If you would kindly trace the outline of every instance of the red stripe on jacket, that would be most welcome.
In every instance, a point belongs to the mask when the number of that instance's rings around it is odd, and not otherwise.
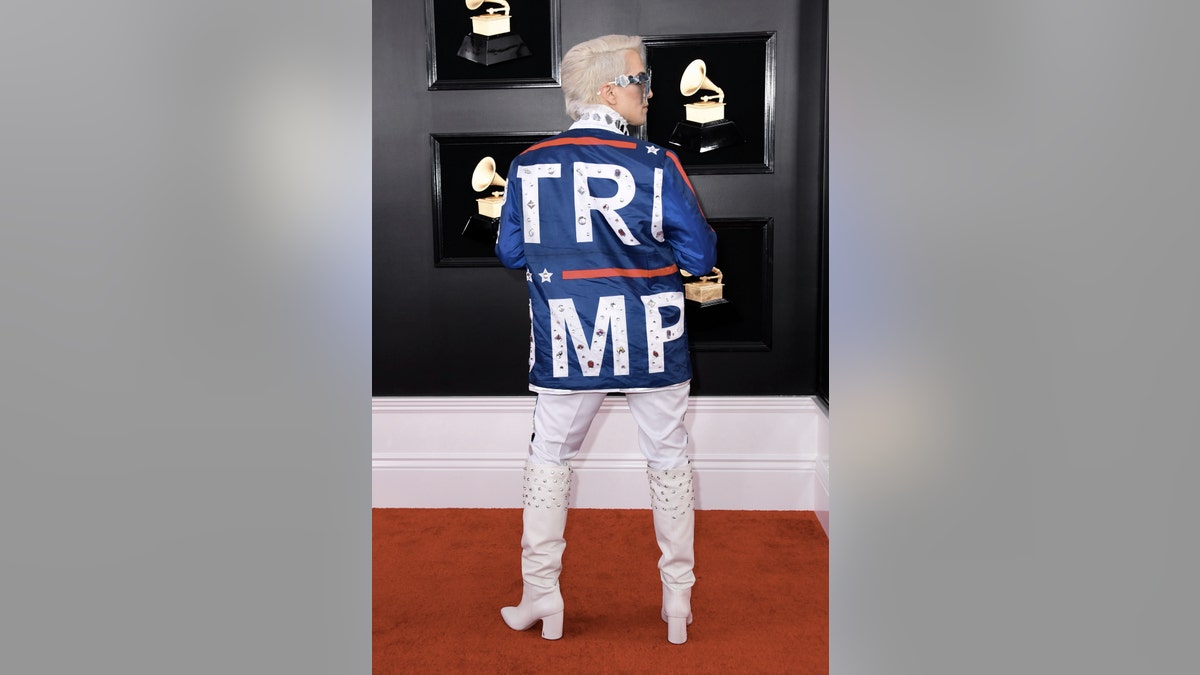
[[[646,278],[664,276],[676,273],[679,269],[673,264],[668,266],[656,269],[637,269],[605,268],[585,270],[564,270],[561,274],[562,280],[613,277],[627,277]]]
[[[589,137],[580,137],[578,138],[560,138],[544,141],[531,146],[521,153],[522,154],[541,148],[563,145],[605,145],[625,149],[636,149],[637,145],[633,142],[601,139]]]

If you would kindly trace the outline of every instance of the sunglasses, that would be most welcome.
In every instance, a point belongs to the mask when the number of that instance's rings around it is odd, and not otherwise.
[[[643,86],[643,99],[647,98],[651,91],[651,73],[649,69],[634,76],[626,75],[621,75],[609,83],[622,87],[626,87],[632,85],[639,85]]]

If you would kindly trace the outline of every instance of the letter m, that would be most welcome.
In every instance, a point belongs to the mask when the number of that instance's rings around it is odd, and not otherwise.
[[[599,376],[607,344],[611,336],[614,351],[613,356],[614,376],[629,375],[629,352],[625,326],[625,303],[622,295],[599,297],[594,324],[590,335],[586,333],[572,299],[549,299],[551,328],[553,377],[567,377],[569,370],[569,354],[574,354],[584,376]]]

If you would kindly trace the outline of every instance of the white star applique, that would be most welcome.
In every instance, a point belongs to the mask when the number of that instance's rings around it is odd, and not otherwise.
[[[532,280],[532,275],[531,273],[527,268],[526,273],[526,278],[527,282],[531,282]]]
[[[646,148],[648,153],[652,154],[657,155],[657,153],[660,148],[651,145]]]
[[[541,279],[542,283],[550,283],[551,279],[553,273],[550,273],[545,267],[539,275]]]

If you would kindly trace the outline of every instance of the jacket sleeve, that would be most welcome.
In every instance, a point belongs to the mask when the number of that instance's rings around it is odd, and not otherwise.
[[[501,263],[507,268],[520,269],[526,267],[522,222],[521,197],[521,182],[515,178],[517,163],[515,159],[510,165],[508,175],[509,179],[506,185],[504,202],[502,206],[495,252]]]
[[[690,183],[675,154],[667,150],[668,161],[664,164],[663,197],[663,228],[666,241],[671,245],[680,268],[696,276],[708,274],[716,264],[716,235],[703,214]]]

